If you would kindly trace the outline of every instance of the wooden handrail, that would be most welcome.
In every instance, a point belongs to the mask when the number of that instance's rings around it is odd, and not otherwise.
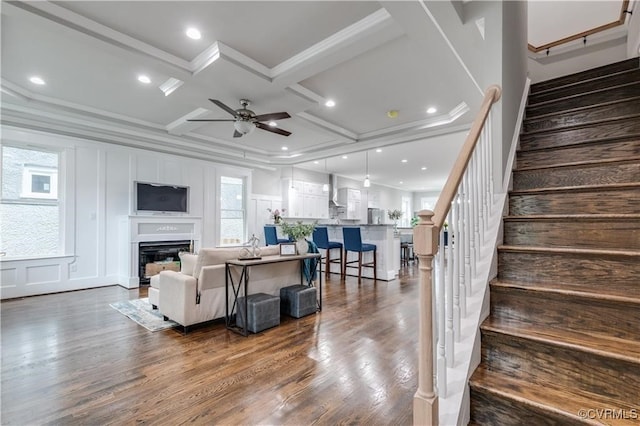
[[[434,367],[433,347],[435,340],[433,333],[433,294],[433,259],[439,248],[439,235],[444,222],[475,149],[489,114],[492,104],[499,100],[501,95],[501,88],[495,84],[487,89],[479,111],[473,123],[446,183],[439,197],[434,210],[422,210],[418,212],[420,220],[413,232],[415,253],[419,259],[419,308],[418,345],[419,354],[418,379],[418,388],[414,396],[413,421],[415,425],[437,425],[439,420],[438,407],[438,396],[435,391],[433,376]],[[441,292],[440,297],[445,297]],[[485,172],[491,173],[491,169]]]
[[[627,8],[629,4],[629,0],[623,0],[620,14],[618,20],[578,33],[540,46],[533,46],[532,44],[528,44],[528,50],[535,53],[542,51],[576,40],[619,26],[625,24]]]
[[[459,185],[481,133],[489,113],[492,104],[498,101],[501,96],[501,88],[496,85],[492,85],[487,89],[479,112],[474,121],[463,146],[458,156],[451,172],[436,203],[432,220],[435,227],[438,231],[442,228],[446,217],[449,211],[451,203],[456,194]]]

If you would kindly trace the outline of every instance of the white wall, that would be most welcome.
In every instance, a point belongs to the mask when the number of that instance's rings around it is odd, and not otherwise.
[[[118,218],[134,213],[132,191],[134,180],[190,186],[189,216],[201,217],[203,229],[202,246],[215,246],[219,238],[218,231],[219,216],[217,183],[221,175],[246,176],[248,189],[252,183],[250,170],[172,155],[71,138],[38,132],[3,127],[2,142],[17,146],[31,146],[60,150],[66,155],[60,173],[66,184],[62,192],[66,220],[63,225],[65,240],[63,255],[40,259],[15,260],[5,259],[1,261],[1,298],[8,298],[118,284],[118,254],[124,248],[118,238],[119,232]]]
[[[636,0],[631,2],[628,9],[632,9],[633,14],[627,15],[628,25],[627,50],[627,58],[639,57],[640,53],[640,6],[639,8],[640,2]]]

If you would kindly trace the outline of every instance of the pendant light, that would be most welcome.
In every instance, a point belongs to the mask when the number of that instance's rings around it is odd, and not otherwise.
[[[329,191],[329,185],[328,183],[324,183],[322,187],[322,191],[325,193],[328,193]],[[327,171],[327,160],[325,157],[325,173],[328,174]]]
[[[365,188],[369,188],[370,186],[370,182],[368,168],[368,151],[364,154],[366,154],[366,176],[363,185]]]

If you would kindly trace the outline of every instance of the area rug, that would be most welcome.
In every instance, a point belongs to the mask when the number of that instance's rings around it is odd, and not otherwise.
[[[134,321],[140,325],[153,332],[175,327],[179,324],[170,320],[165,321],[162,314],[157,310],[153,310],[148,298],[140,298],[142,299],[137,299],[113,303],[110,306]]]

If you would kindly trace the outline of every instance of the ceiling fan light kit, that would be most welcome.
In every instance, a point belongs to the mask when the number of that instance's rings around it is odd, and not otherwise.
[[[250,121],[243,120],[239,120],[234,122],[234,126],[235,130],[243,135],[246,135],[252,133],[255,129],[256,127],[254,123]]]
[[[214,99],[208,99],[213,103],[233,116],[233,119],[190,119],[186,121],[195,122],[213,122],[230,121],[234,122],[234,132],[233,137],[240,137],[252,133],[256,128],[281,135],[288,136],[292,133],[274,126],[276,120],[290,118],[290,115],[286,112],[280,112],[263,114],[257,115],[246,107],[250,106],[250,101],[246,99],[241,99],[240,102],[242,108],[235,110],[218,100]]]

